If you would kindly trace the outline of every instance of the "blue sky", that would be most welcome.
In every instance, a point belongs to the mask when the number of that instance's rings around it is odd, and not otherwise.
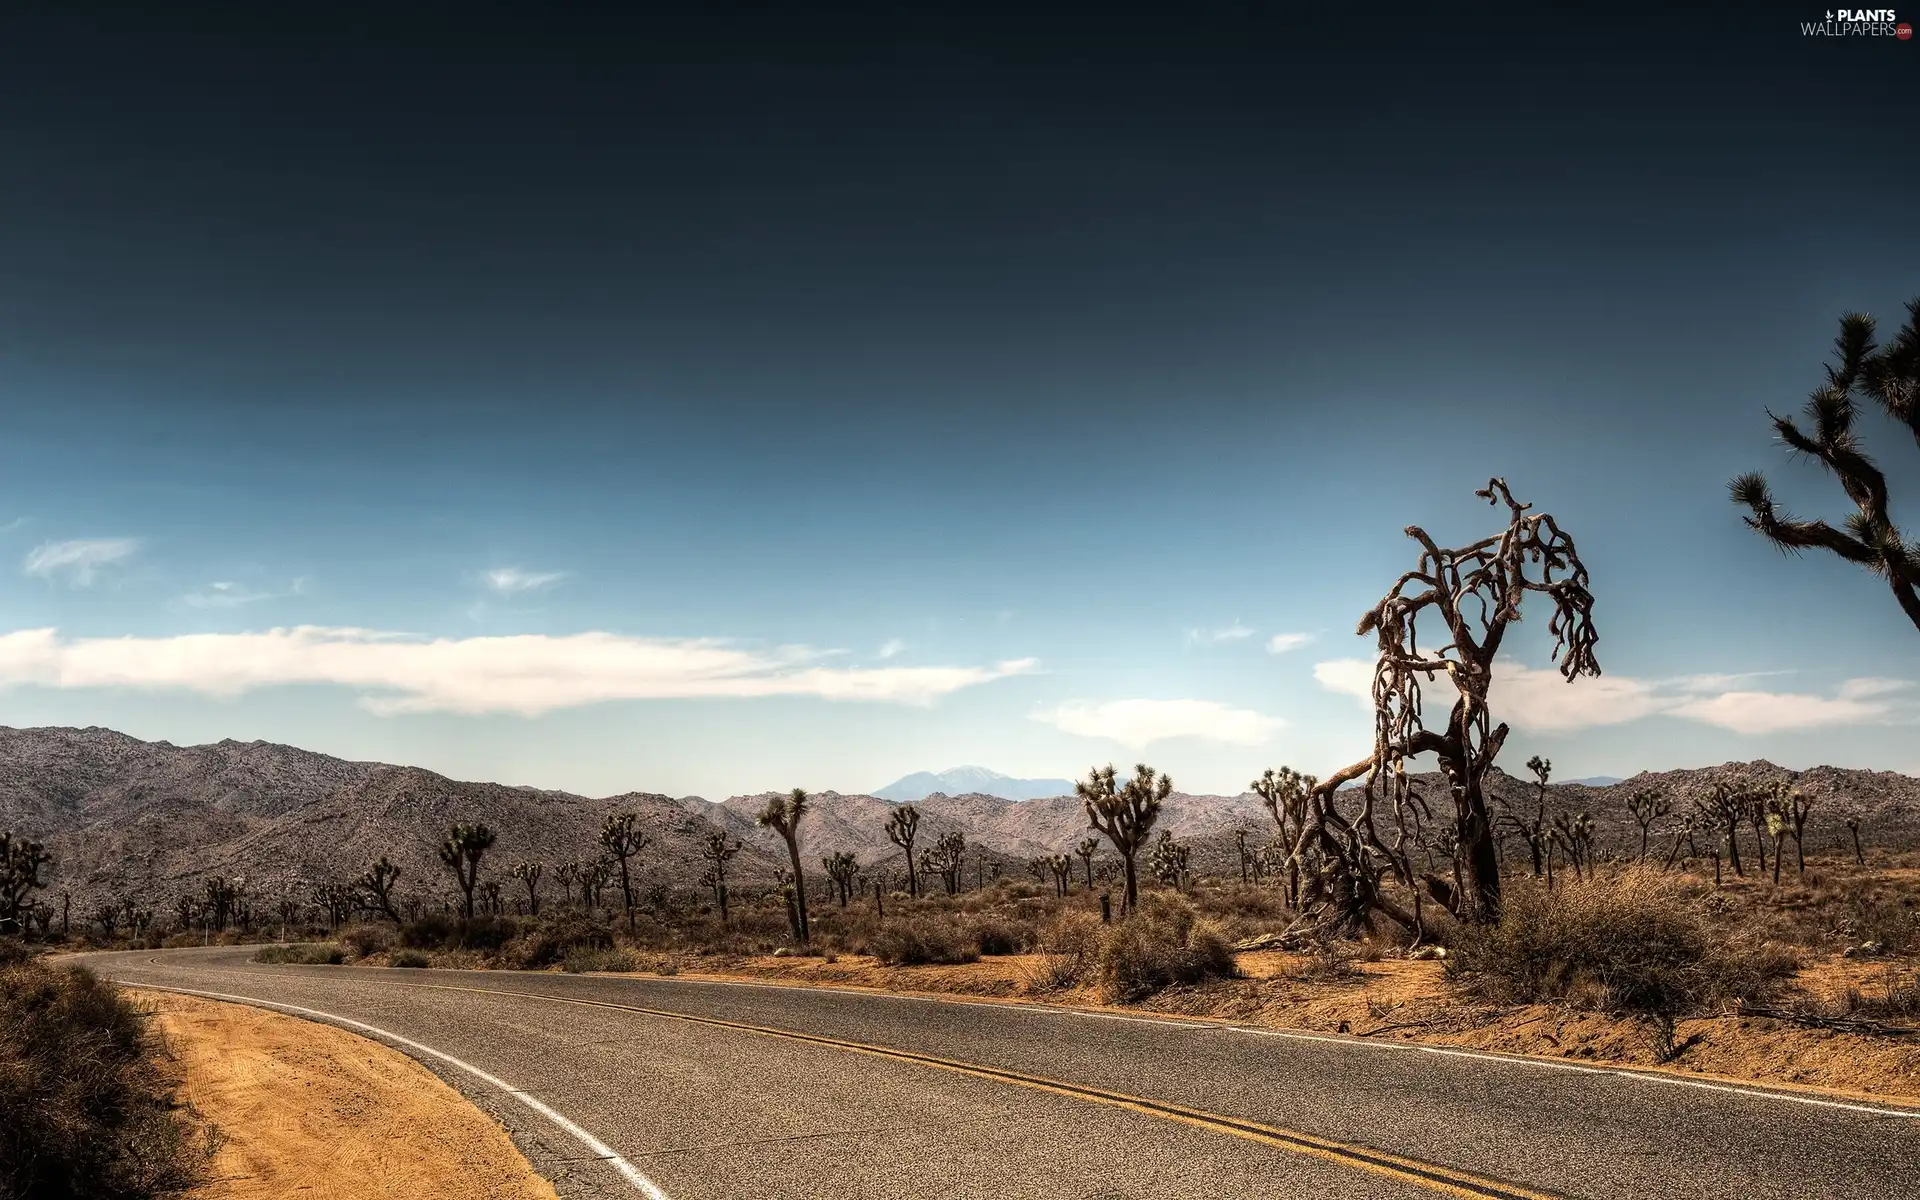
[[[1147,758],[1188,790],[1235,791],[1266,765],[1328,773],[1368,746],[1353,623],[1412,559],[1405,524],[1460,543],[1495,528],[1473,491],[1496,473],[1572,532],[1594,576],[1602,681],[1546,681],[1542,613],[1494,698],[1511,697],[1508,768],[1542,752],[1568,777],[1753,758],[1920,770],[1920,642],[1879,582],[1826,556],[1786,561],[1741,526],[1724,481],[1758,466],[1795,511],[1842,516],[1838,487],[1771,445],[1763,409],[1797,409],[1844,309],[1893,315],[1920,286],[1913,161],[1889,140],[1915,116],[1911,44],[1807,44],[1786,16],[1735,34],[1677,28],[1665,43],[1584,16],[1585,34],[1408,27],[1386,39],[1305,27],[1117,29],[1107,41],[1021,40],[987,29],[833,26],[802,43],[701,28],[386,30],[375,47],[349,29],[36,26],[11,44],[0,105],[0,723],[102,725],[181,743],[252,737],[570,791],[724,794],[798,785],[852,791],[967,761],[1036,777]],[[1875,415],[1870,440],[1904,498],[1920,486],[1920,452]]]

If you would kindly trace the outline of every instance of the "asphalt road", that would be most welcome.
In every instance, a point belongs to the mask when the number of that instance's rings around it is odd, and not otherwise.
[[[257,965],[247,947],[87,955],[87,966],[116,980],[295,1007],[389,1039],[500,1117],[562,1195],[715,1198],[1081,1197],[1102,1200],[1275,1197],[1595,1197],[1887,1198],[1920,1195],[1920,1110],[1678,1081],[1671,1077],[1359,1040],[1061,1009],[662,978]]]

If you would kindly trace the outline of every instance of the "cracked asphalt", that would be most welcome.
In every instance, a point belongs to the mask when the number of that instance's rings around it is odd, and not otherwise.
[[[553,1108],[632,1166],[628,1175],[514,1096],[441,1060],[401,1046],[505,1123],[533,1164],[570,1198],[662,1194],[673,1199],[1071,1197],[1128,1200],[1318,1196],[1384,1198],[1518,1194],[1578,1197],[1892,1198],[1920,1194],[1920,1112],[1869,1103],[1813,1103],[1760,1089],[1700,1087],[1662,1077],[1377,1043],[1059,1009],[669,978],[259,965],[249,947],[89,954],[86,966],[129,985],[164,986],[308,1008],[395,1034],[458,1059]],[[1297,1134],[1321,1153],[1233,1131],[1249,1121]],[[1456,1182],[1418,1179],[1419,1165],[1431,1164]],[[950,1061],[948,1067],[889,1056],[894,1050]],[[1367,1164],[1368,1157],[1409,1164],[1414,1171]]]

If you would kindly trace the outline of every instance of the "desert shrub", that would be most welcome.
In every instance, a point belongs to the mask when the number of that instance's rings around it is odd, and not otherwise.
[[[396,939],[396,932],[390,925],[376,924],[361,924],[348,927],[340,932],[336,939],[342,950],[350,957],[361,958],[384,952],[392,948]]]
[[[1838,1015],[1876,1020],[1920,1018],[1920,972],[1903,973],[1889,964],[1883,971],[1879,986],[1875,992],[1864,992],[1857,988],[1851,988],[1845,993]]]
[[[457,948],[479,951],[497,951],[513,940],[519,933],[519,925],[513,918],[484,916],[458,923],[453,944]]]
[[[1105,947],[1106,927],[1090,913],[1071,911],[1061,914],[1041,930],[1035,946],[1042,956],[1041,962],[1028,980],[1030,990],[1042,992],[1066,990],[1091,982],[1096,976]]]
[[[992,917],[979,917],[972,920],[970,927],[979,954],[996,956],[1018,954],[1025,949],[1031,935],[1031,929]]]
[[[1289,964],[1283,972],[1287,979],[1307,983],[1336,983],[1352,979],[1361,973],[1355,965],[1356,951],[1350,946],[1330,939],[1321,942],[1301,958]],[[1371,961],[1377,961],[1380,953],[1376,948]]]
[[[18,960],[0,969],[0,1156],[0,1195],[52,1200],[140,1200],[179,1193],[199,1182],[207,1157],[190,1144],[188,1128],[173,1107],[168,1086],[153,1061],[139,1015],[112,987],[80,968],[51,969]]]
[[[399,968],[427,968],[430,964],[429,955],[419,950],[409,949],[402,949],[392,953],[388,960],[389,966]]]
[[[1485,997],[1501,1002],[1526,1003],[1557,1000],[1592,1009],[1672,1016],[1708,1009],[1735,999],[1759,999],[1775,987],[1796,965],[1786,950],[1744,932],[1716,929],[1703,902],[1689,896],[1673,879],[1651,868],[1635,866],[1614,874],[1563,882],[1550,891],[1526,879],[1508,889],[1497,925],[1457,927],[1446,969]]]
[[[1201,919],[1188,901],[1175,894],[1159,892],[1143,895],[1140,909],[1115,926],[1103,949],[1100,966],[1101,993],[1110,1003],[1135,1001],[1169,986],[1237,976],[1230,946],[1217,923]]]
[[[876,932],[869,941],[869,949],[881,964],[891,966],[966,963],[976,961],[980,955],[977,940],[971,933],[952,922],[921,916],[915,916],[891,922]]]
[[[399,943],[408,949],[427,950],[440,949],[452,943],[458,930],[459,921],[449,915],[441,913],[427,913],[400,926]]]
[[[340,965],[345,959],[341,945],[333,943],[295,943],[282,945],[268,945],[261,948],[254,956],[253,961],[260,963],[296,965]]]
[[[523,969],[540,969],[563,962],[575,950],[611,950],[615,942],[610,927],[586,915],[576,912],[567,912],[541,921],[503,949],[503,957]]]
[[[606,972],[630,972],[638,969],[638,963],[632,952],[624,949],[598,949],[586,947],[577,947],[565,955],[562,966],[567,973]]]

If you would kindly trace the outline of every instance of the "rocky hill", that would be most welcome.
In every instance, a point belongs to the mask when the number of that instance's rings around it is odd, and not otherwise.
[[[767,796],[739,796],[720,802],[636,792],[597,798],[499,784],[457,781],[417,768],[348,761],[287,746],[259,742],[180,747],[97,728],[0,729],[0,826],[45,841],[55,856],[51,893],[71,892],[77,906],[126,897],[160,909],[211,873],[244,877],[254,895],[307,894],[313,884],[350,878],[383,853],[402,866],[401,891],[439,897],[450,889],[435,849],[448,824],[483,820],[499,834],[487,873],[499,878],[519,858],[554,864],[594,856],[599,825],[610,812],[635,811],[653,838],[643,857],[647,879],[691,890],[703,867],[699,848],[710,832],[724,828],[746,846],[731,868],[741,886],[767,885],[787,857],[778,837],[753,822]],[[1812,853],[1847,845],[1841,813],[1857,809],[1872,843],[1904,847],[1920,844],[1920,779],[1895,773],[1820,767],[1798,772],[1760,761],[1644,774],[1604,787],[1573,783],[1549,787],[1549,811],[1593,813],[1603,849],[1633,849],[1639,839],[1625,797],[1644,787],[1670,795],[1677,817],[1719,780],[1765,785],[1782,779],[1820,799],[1807,838]],[[1089,834],[1079,803],[1071,795],[1015,801],[989,794],[933,794],[921,802],[920,847],[955,828],[1002,865],[1070,849]],[[883,826],[896,805],[874,796],[819,793],[801,831],[809,871],[830,851],[849,850],[882,876],[897,875],[902,863]],[[1233,871],[1232,832],[1246,826],[1260,842],[1271,838],[1272,822],[1253,795],[1218,796],[1174,794],[1165,806],[1160,826],[1193,843],[1202,870]],[[1495,770],[1488,785],[1496,797],[1527,807],[1534,785]],[[1443,805],[1445,790],[1431,774],[1419,779]]]

